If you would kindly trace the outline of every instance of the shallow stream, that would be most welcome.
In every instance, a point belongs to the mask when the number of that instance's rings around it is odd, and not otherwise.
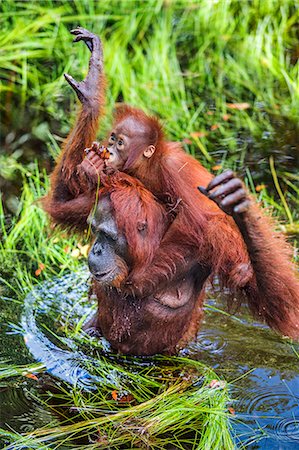
[[[265,326],[252,321],[245,307],[232,317],[225,312],[225,305],[222,298],[211,294],[206,307],[206,315],[197,340],[181,351],[181,355],[198,360],[214,368],[219,376],[230,383],[230,395],[233,400],[230,405],[233,429],[237,442],[247,443],[249,449],[290,450],[299,448],[299,347],[291,345],[289,341],[280,338]],[[91,305],[87,297],[87,282],[88,270],[84,267],[82,272],[45,283],[28,295],[22,308],[22,328],[24,336],[2,334],[1,357],[16,363],[28,362],[28,350],[32,361],[41,361],[47,368],[47,372],[58,379],[74,383],[86,389],[92,389],[94,380],[86,367],[90,358],[75,337],[70,337],[70,330],[75,330],[79,320],[86,318],[94,311],[96,305]],[[45,406],[39,402],[39,392],[32,380],[15,378],[0,384],[0,419],[1,427],[19,432],[30,431],[49,423],[58,423],[57,417]],[[99,347],[109,356],[109,344],[102,338]],[[8,323],[4,333],[12,329]]]

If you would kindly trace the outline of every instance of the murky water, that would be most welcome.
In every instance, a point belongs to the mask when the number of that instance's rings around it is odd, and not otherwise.
[[[232,423],[237,442],[247,443],[249,449],[293,450],[299,448],[299,358],[296,354],[299,350],[298,345],[292,347],[288,341],[280,338],[265,326],[252,321],[244,307],[233,317],[220,312],[216,309],[226,309],[220,296],[208,301],[205,319],[197,340],[181,351],[182,355],[201,361],[215,368],[218,374],[231,383],[232,412]],[[62,280],[47,282],[27,296],[22,317],[22,328],[26,344],[33,360],[42,362],[51,376],[56,378],[55,384],[62,380],[76,384],[86,390],[92,390],[97,380],[90,373],[89,368],[93,356],[87,356],[75,333],[70,338],[70,329],[75,331],[79,320],[87,318],[96,309],[87,298],[87,284],[88,270],[84,268],[82,272],[69,275]],[[58,423],[57,415],[39,401],[39,393],[34,380],[17,378],[0,384],[0,417],[1,427],[19,432],[29,431],[49,423]],[[10,356],[13,361],[17,358],[10,351],[21,337],[7,336],[0,353],[6,357]],[[102,338],[99,342],[95,339],[94,344],[98,351],[109,352],[109,344]],[[23,360],[29,362],[25,345],[21,340],[19,353],[25,352]]]
[[[237,441],[248,445],[249,449],[278,450],[299,449],[299,365],[298,344],[292,346],[288,341],[281,338],[265,326],[252,321],[245,308],[232,318],[211,310],[208,308],[205,322],[196,342],[191,345],[184,351],[189,357],[198,358],[223,372],[224,378],[232,382],[231,389],[231,396],[234,400],[232,405],[236,413],[233,423]],[[216,300],[210,300],[208,304],[214,308],[226,308],[220,298]]]

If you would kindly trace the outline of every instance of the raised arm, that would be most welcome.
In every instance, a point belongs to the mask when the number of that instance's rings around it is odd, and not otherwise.
[[[77,166],[82,162],[84,155],[84,149],[90,146],[95,139],[100,115],[104,101],[104,85],[102,45],[99,37],[82,28],[78,27],[70,32],[75,36],[74,43],[83,40],[91,52],[88,74],[84,80],[80,82],[75,81],[70,75],[65,74],[66,80],[75,91],[82,106],[78,115],[74,126],[67,138],[63,146],[62,153],[58,161],[52,177],[52,187],[53,199],[60,201],[69,200],[70,197],[75,197],[85,189],[82,185],[82,181],[77,173]]]
[[[104,86],[103,63],[102,45],[99,37],[82,28],[78,27],[70,32],[75,36],[74,43],[83,40],[91,52],[88,74],[83,81],[78,82],[66,73],[65,78],[75,91],[81,104],[81,108],[76,119],[75,125],[69,134],[63,146],[62,151],[51,178],[51,189],[49,193],[43,200],[43,206],[55,222],[69,226],[70,221],[75,228],[78,222],[80,228],[85,224],[94,196],[94,191],[97,184],[94,176],[88,179],[88,170],[80,170],[84,156],[84,149],[91,146],[96,137],[97,128],[104,101]],[[88,156],[88,165],[96,172],[100,172],[102,161],[95,156],[93,151]]]
[[[291,262],[292,250],[281,234],[274,232],[272,221],[263,215],[260,209],[254,203],[248,194],[240,179],[235,177],[232,171],[227,171],[214,178],[206,189],[199,189],[217,203],[222,210],[233,217],[245,241],[253,270],[253,276],[244,287],[249,306],[254,314],[261,319],[265,320],[267,324],[281,333],[296,339],[299,339],[299,283],[294,264]]]

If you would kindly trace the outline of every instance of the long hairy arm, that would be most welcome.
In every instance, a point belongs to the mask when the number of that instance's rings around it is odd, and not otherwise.
[[[43,207],[50,215],[54,222],[63,225],[81,228],[85,224],[95,196],[96,184],[89,183],[88,177],[82,175],[78,169],[84,158],[84,149],[90,147],[95,138],[104,102],[104,84],[102,46],[100,39],[95,35],[82,28],[77,28],[71,32],[75,37],[75,41],[83,40],[91,51],[88,73],[84,81],[76,82],[70,75],[64,75],[67,81],[75,91],[81,103],[81,107],[74,126],[63,145],[61,154],[51,177],[51,189],[47,196],[42,199]]]
[[[232,216],[244,240],[250,261],[252,273],[245,282],[239,285],[245,292],[249,306],[254,315],[265,321],[269,326],[283,334],[296,339],[299,339],[299,282],[295,266],[292,262],[292,250],[282,235],[274,231],[274,225],[271,219],[265,216],[260,209],[249,196],[241,181],[230,170],[216,177],[210,182],[206,189],[200,187],[200,190],[217,203],[223,211]]]
[[[248,301],[249,306],[254,315],[266,321],[267,324],[284,335],[297,339],[299,338],[299,282],[296,268],[292,261],[292,248],[286,242],[282,235],[273,231],[273,224],[270,219],[262,215],[259,209],[256,205],[252,205],[248,211],[241,217],[236,217],[236,222],[238,225],[248,249],[249,254],[254,273],[254,276],[244,288]]]

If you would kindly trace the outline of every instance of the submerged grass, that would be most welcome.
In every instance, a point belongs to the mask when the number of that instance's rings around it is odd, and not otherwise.
[[[45,448],[42,446],[54,444],[56,449],[67,442],[68,448],[88,449],[101,448],[152,448],[158,449],[173,448],[184,449],[188,448],[207,449],[233,449],[234,447],[229,431],[227,413],[225,412],[227,401],[227,391],[225,387],[210,389],[209,384],[216,375],[197,361],[174,357],[169,361],[165,358],[158,359],[148,365],[141,361],[138,370],[135,360],[135,374],[130,366],[128,359],[124,359],[119,366],[115,363],[113,365],[103,359],[100,360],[101,387],[97,392],[88,396],[79,391],[64,389],[48,398],[46,402],[63,420],[62,424],[37,430],[16,440],[15,435],[5,434],[9,438],[14,440],[14,450],[21,449],[30,444],[34,448]],[[127,385],[131,386],[130,391],[127,390]]]

